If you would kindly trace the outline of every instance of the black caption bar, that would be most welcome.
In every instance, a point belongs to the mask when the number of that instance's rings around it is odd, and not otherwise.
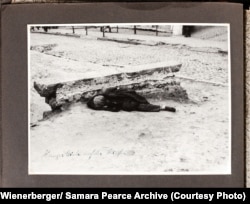
[[[85,188],[81,189],[75,188],[61,188],[51,188],[53,189],[45,188],[27,188],[23,189],[9,188],[2,188],[0,191],[0,201],[26,201],[40,201],[49,202],[59,200],[79,201],[88,200],[156,200],[160,200],[169,203],[187,202],[190,201],[199,203],[203,202],[214,203],[225,201],[231,201],[235,203],[249,203],[250,190],[248,188],[236,189],[231,188],[221,189],[199,189],[195,188],[189,189],[183,188],[179,189],[159,188],[156,189],[152,188],[116,188],[91,188],[89,189]]]

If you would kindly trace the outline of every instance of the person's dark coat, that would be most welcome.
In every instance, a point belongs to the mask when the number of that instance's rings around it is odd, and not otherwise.
[[[151,104],[143,97],[137,94],[135,91],[131,90],[122,90],[110,89],[101,94],[96,95],[90,99],[87,103],[87,106],[92,109],[97,110],[119,111],[121,110],[126,111],[138,111],[153,112],[157,112],[161,110],[160,106]],[[95,97],[97,97],[101,98],[101,102],[95,102]]]

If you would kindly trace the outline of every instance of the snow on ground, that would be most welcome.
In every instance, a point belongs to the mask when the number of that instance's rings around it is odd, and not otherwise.
[[[48,106],[31,86],[31,93],[30,120],[33,125],[30,130],[30,152],[29,156],[30,166],[30,173],[41,174],[120,174],[160,174],[171,173],[175,174],[192,173],[229,173],[230,165],[229,152],[230,148],[229,123],[228,68],[227,63],[228,55],[216,52],[216,42],[210,42],[203,40],[204,47],[194,43],[197,39],[189,38],[189,43],[192,47],[184,43],[177,43],[168,36],[169,44],[155,46],[122,44],[114,42],[100,41],[90,37],[84,38],[76,38],[60,36],[39,34],[31,34],[31,44],[32,48],[30,52],[31,66],[31,85],[36,81],[47,84],[87,77],[123,71],[127,65],[138,65],[171,60],[179,61],[183,64],[179,75],[200,80],[205,80],[217,82],[226,86],[203,83],[193,81],[183,80],[181,84],[187,91],[191,102],[187,103],[181,103],[173,101],[164,101],[150,100],[155,104],[165,104],[176,107],[177,113],[164,112],[154,113],[132,112],[123,112],[116,113],[101,111],[94,111],[87,108],[85,104],[78,103],[74,104],[67,110],[43,121],[39,121],[44,111],[49,110]],[[227,48],[227,42],[221,42],[223,46]]]
[[[227,27],[215,26],[211,26],[209,27],[203,28],[201,27],[192,34],[192,37],[201,39],[219,41],[227,41],[228,37]]]

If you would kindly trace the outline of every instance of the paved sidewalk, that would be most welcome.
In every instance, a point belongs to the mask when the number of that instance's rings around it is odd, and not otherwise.
[[[139,43],[137,44],[158,45],[182,45],[194,48],[211,48],[219,50],[223,52],[228,52],[229,48],[228,43],[224,41],[205,40],[192,37],[176,36],[157,36],[133,34],[115,33],[110,33],[106,32],[105,35],[104,39],[114,41],[133,41]],[[103,36],[102,32],[94,31],[88,31],[88,35],[86,35],[86,31],[84,29],[80,30],[78,28],[75,35],[80,35],[81,38],[88,38],[99,39],[103,38]],[[46,34],[60,33],[61,35],[72,34],[71,30],[65,29],[53,29],[55,30],[51,30]],[[45,33],[43,32],[38,32],[41,33]]]
[[[105,33],[105,38],[113,39],[122,39],[146,41],[146,42],[154,44],[160,44],[181,45],[185,45],[189,47],[206,48],[216,48],[223,51],[228,51],[228,44],[225,42],[216,41],[208,40],[204,40],[196,38],[189,37],[189,38],[182,36],[175,36],[165,37],[161,36],[133,35],[134,34],[128,35],[130,34]]]

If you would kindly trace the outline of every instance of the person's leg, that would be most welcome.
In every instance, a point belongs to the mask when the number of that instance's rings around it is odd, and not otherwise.
[[[147,104],[139,104],[137,108],[138,111],[149,112],[159,112],[161,110],[161,106],[157,105]]]
[[[138,111],[151,112],[158,112],[162,110],[165,111],[176,112],[176,109],[172,107],[164,106],[155,105],[149,104],[139,104],[137,108]]]

